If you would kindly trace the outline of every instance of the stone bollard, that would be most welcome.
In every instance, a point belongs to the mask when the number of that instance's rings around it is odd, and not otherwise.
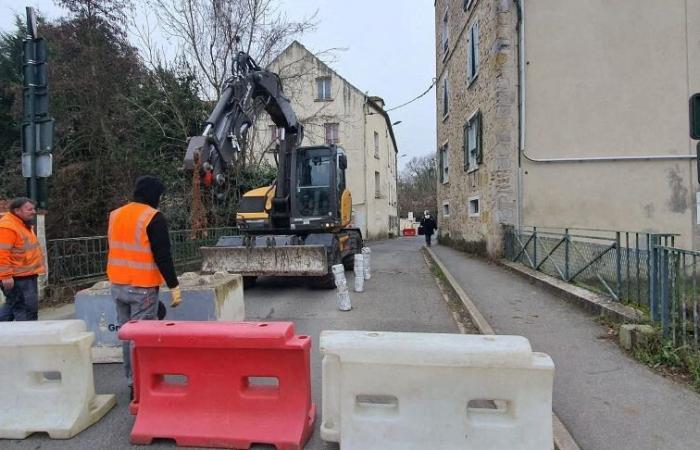
[[[344,271],[345,271],[343,264],[338,264],[331,267],[334,275],[335,280],[335,284],[337,288],[337,294],[338,308],[342,311],[348,311],[352,308],[346,279]]]
[[[354,255],[354,272],[355,276],[354,285],[354,292],[363,292],[364,288],[364,259],[363,254],[359,253]]]
[[[370,264],[371,256],[371,249],[368,247],[364,247],[362,248],[362,252],[364,263],[364,276],[365,280],[367,280],[371,279],[371,262]]]

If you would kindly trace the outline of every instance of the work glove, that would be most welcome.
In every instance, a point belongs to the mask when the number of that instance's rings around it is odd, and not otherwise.
[[[175,308],[180,305],[180,304],[182,300],[182,295],[180,287],[178,286],[179,287],[172,288],[170,292],[171,292],[171,296],[172,298],[170,306],[173,308]]]

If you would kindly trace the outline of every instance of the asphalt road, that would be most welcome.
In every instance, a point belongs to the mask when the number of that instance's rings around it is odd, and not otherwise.
[[[319,334],[323,330],[356,330],[434,332],[460,332],[451,310],[442,295],[420,252],[422,238],[401,238],[392,240],[371,243],[373,278],[365,283],[365,291],[361,293],[350,292],[354,309],[348,312],[338,311],[335,291],[312,290],[298,280],[262,278],[255,287],[245,292],[246,319],[253,321],[294,321],[297,333],[312,336],[312,373],[313,399],[317,406],[315,430],[305,450],[338,449],[337,444],[323,442],[318,431],[321,420],[321,357],[318,351]],[[134,420],[128,411],[128,391],[120,364],[94,365],[96,393],[116,393],[117,405],[99,422],[72,439],[64,441],[52,440],[43,434],[35,434],[22,441],[0,441],[0,448],[27,449],[72,449],[81,450],[114,449],[175,448],[174,441],[159,441],[148,447],[129,445],[129,435]],[[257,450],[275,448],[262,445],[253,447]],[[352,287],[352,272],[347,272],[349,283]],[[184,418],[182,426],[188,425]]]

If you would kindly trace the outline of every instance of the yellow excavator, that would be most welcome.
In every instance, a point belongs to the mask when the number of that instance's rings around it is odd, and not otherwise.
[[[351,226],[352,214],[352,198],[346,184],[347,157],[343,149],[334,145],[301,147],[303,128],[292,108],[290,100],[284,95],[279,75],[261,68],[246,52],[239,52],[233,64],[233,76],[227,80],[220,98],[206,122],[203,134],[190,138],[185,159],[185,168],[199,171],[202,182],[220,196],[225,192],[227,168],[235,163],[238,154],[247,147],[247,130],[252,128],[259,114],[264,110],[279,129],[279,143],[277,149],[277,176],[272,186],[260,187],[245,193],[242,197],[236,217],[240,235],[221,237],[215,247],[201,247],[203,257],[202,272],[224,271],[243,275],[246,286],[252,286],[258,276],[305,276],[313,287],[334,288],[333,265],[342,263],[349,271],[352,267],[355,254],[361,252],[363,242],[360,230]]]

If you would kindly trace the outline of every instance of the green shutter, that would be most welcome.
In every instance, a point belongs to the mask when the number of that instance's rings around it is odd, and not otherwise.
[[[483,160],[482,136],[482,116],[480,111],[475,118],[476,122],[476,160],[478,164],[481,164]]]
[[[468,142],[469,136],[468,132],[469,128],[469,123],[468,121],[464,124],[463,131],[463,149],[464,165],[464,169],[466,172],[469,168],[469,149]]]

